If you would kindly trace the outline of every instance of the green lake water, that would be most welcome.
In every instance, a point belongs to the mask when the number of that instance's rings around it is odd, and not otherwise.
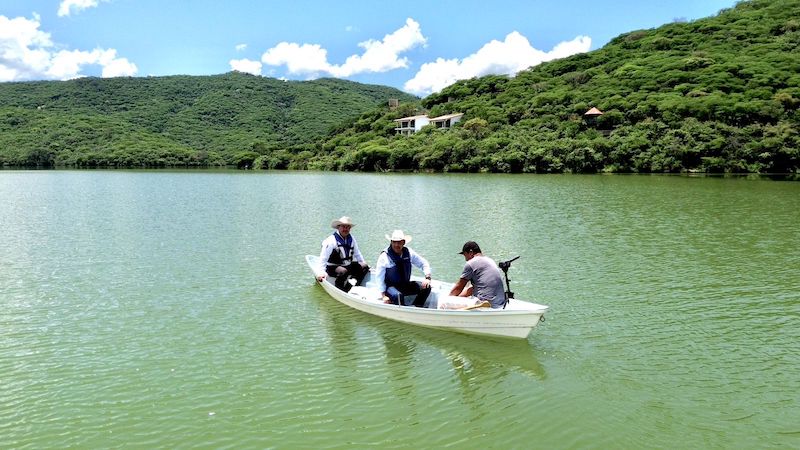
[[[800,448],[800,183],[762,179],[671,176],[485,175],[405,175],[292,172],[180,171],[0,171],[0,448],[543,448],[552,449],[615,448]],[[413,327],[376,318],[338,304],[315,285],[303,255],[316,254],[333,218],[349,214],[357,224],[352,232],[372,265],[387,242],[384,236],[398,227],[414,237],[410,246],[430,260],[435,278],[456,281],[464,261],[457,253],[465,240],[477,240],[486,254],[502,261],[519,255],[508,274],[517,297],[549,305],[550,312],[527,340],[493,340]]]

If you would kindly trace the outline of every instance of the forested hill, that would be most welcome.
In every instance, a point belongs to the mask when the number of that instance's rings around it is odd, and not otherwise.
[[[800,173],[800,0],[748,0],[708,18],[622,34],[601,49],[536,66],[512,77],[488,76],[458,82],[420,101],[395,89],[330,79],[302,82],[289,82],[237,73],[206,77],[186,76],[104,79],[86,78],[62,82],[0,83],[0,165],[148,167],[233,164],[250,167],[372,171],[383,170],[526,172],[721,172]],[[395,136],[393,119],[424,112],[431,116],[464,112],[463,119],[448,131],[427,127],[413,136]],[[605,113],[592,123],[583,114],[593,106]],[[393,97],[401,100],[399,108],[389,109],[386,102]]]
[[[384,105],[392,98],[410,102],[418,99],[393,88],[329,79],[301,82],[280,80],[233,72],[215,76],[178,76],[135,78],[84,78],[68,81],[0,83],[0,165],[28,166],[125,167],[159,167],[163,166],[247,164],[261,154],[319,140],[346,120]]]
[[[536,66],[513,77],[490,76],[458,82],[422,100],[421,107],[431,116],[460,112],[466,115],[452,130],[426,129],[410,137],[394,136],[392,120],[416,112],[406,107],[395,111],[372,111],[320,146],[309,167],[342,170],[395,170],[530,172],[682,172],[798,172],[800,165],[800,0],[747,0],[714,16],[686,23],[676,22],[654,29],[633,31],[619,36],[601,49]],[[595,123],[587,123],[583,114],[593,106],[604,112]]]

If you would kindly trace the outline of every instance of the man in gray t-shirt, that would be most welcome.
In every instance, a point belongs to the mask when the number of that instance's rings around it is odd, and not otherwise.
[[[474,296],[481,300],[489,301],[493,308],[502,308],[506,301],[502,273],[494,260],[483,255],[477,243],[473,241],[468,241],[464,245],[460,253],[464,256],[466,263],[460,278],[449,294],[455,296]],[[470,287],[465,290],[467,282],[471,283]]]

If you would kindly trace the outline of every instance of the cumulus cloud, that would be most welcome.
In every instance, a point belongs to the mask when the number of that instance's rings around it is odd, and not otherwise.
[[[249,73],[255,75],[261,75],[262,66],[261,62],[247,59],[241,59],[237,60],[232,60],[229,62],[231,69],[237,71],[245,73]]]
[[[138,71],[137,66],[126,58],[117,57],[115,49],[108,49],[104,50],[99,50],[101,54],[96,63],[102,66],[101,76],[105,78],[125,76],[134,76]]]
[[[363,53],[349,56],[342,65],[330,64],[327,57],[327,50],[316,44],[302,44],[282,42],[266,51],[261,58],[262,63],[272,66],[286,66],[289,74],[305,76],[309,78],[313,78],[322,74],[328,74],[335,77],[347,77],[363,73],[379,73],[408,67],[409,63],[408,59],[399,55],[426,43],[426,39],[422,34],[419,23],[408,17],[404,26],[390,34],[386,35],[381,41],[370,40],[357,44],[364,49]]]
[[[85,9],[99,6],[98,5],[98,0],[62,0],[59,6],[58,13],[57,13],[59,17],[68,16],[73,12],[77,13]]]
[[[133,76],[138,70],[135,64],[124,58],[118,57],[115,49],[95,49],[90,51],[78,50],[58,50],[52,41],[49,33],[40,30],[39,16],[34,15],[33,20],[20,17],[12,19],[0,15],[0,81],[18,81],[38,79],[57,79],[64,80],[83,76],[80,71],[86,66],[95,65],[102,67],[102,77]]]
[[[129,75],[136,72],[136,66],[132,64],[125,58],[117,58],[115,49],[96,49],[91,51],[74,50],[70,51],[63,50],[53,54],[47,72],[52,78],[65,79],[73,78],[79,73],[82,66],[96,64],[102,66],[102,77],[109,77]]]
[[[282,42],[270,49],[262,55],[261,61],[267,65],[276,66],[286,65],[289,74],[306,75],[315,75],[321,72],[328,72],[331,67],[327,60],[327,50],[316,44],[300,44],[294,43]]]
[[[462,59],[448,59],[438,58],[433,62],[423,64],[415,77],[404,84],[404,90],[420,95],[426,95],[440,90],[458,80],[493,74],[502,74],[513,75],[520,71],[543,62],[565,57],[578,53],[587,52],[591,46],[591,39],[586,36],[579,36],[571,41],[559,43],[550,52],[544,52],[533,47],[526,37],[515,31],[506,36],[504,41],[493,40],[486,44],[475,53]]]

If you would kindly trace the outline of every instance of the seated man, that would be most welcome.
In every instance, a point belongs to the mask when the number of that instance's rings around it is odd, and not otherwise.
[[[417,295],[413,305],[417,307],[423,307],[431,291],[430,283],[431,271],[428,261],[404,244],[411,241],[412,237],[404,234],[402,230],[395,230],[391,236],[385,236],[391,242],[390,246],[380,254],[377,262],[376,277],[379,283],[379,287],[384,299],[384,303],[397,304],[405,306],[403,296]],[[425,279],[422,283],[410,281],[412,266],[416,266],[424,272]]]
[[[468,241],[463,246],[460,254],[464,256],[466,262],[461,275],[449,295],[466,297],[474,296],[483,301],[489,302],[492,308],[503,308],[507,302],[505,290],[503,286],[503,274],[493,259],[483,255],[478,244],[473,241]]]
[[[329,275],[335,277],[335,284],[337,288],[346,292],[350,290],[351,286],[348,282],[348,278],[354,277],[356,284],[360,284],[370,269],[364,259],[359,249],[356,241],[350,232],[352,227],[355,226],[349,217],[344,216],[332,222],[331,227],[337,230],[323,241],[319,261],[319,265],[315,271],[317,280],[321,282]]]

